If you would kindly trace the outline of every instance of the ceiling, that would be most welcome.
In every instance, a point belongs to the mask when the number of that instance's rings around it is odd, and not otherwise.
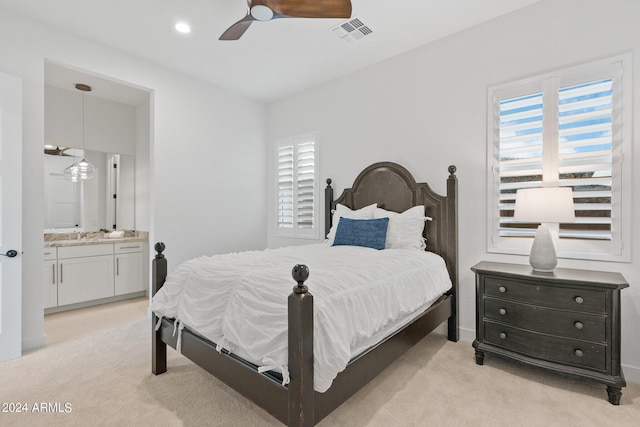
[[[264,102],[271,102],[354,71],[533,3],[537,0],[352,0],[353,16],[360,18],[374,33],[350,43],[340,39],[330,30],[346,20],[342,19],[279,19],[267,22],[254,22],[239,41],[218,41],[219,37],[225,29],[246,15],[247,0],[1,0],[0,6],[77,35],[174,69],[199,79]],[[191,34],[181,34],[173,29],[176,21],[186,21],[191,27]]]

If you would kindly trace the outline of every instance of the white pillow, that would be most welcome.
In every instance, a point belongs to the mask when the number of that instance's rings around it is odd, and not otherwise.
[[[374,211],[374,218],[381,218],[388,217],[389,221],[386,238],[385,249],[410,248],[424,250],[426,246],[425,240],[423,236],[423,232],[425,224],[425,209],[423,205],[419,205],[411,208],[402,213],[398,213],[378,208]]]
[[[333,216],[331,229],[327,235],[327,243],[332,246],[335,236],[335,235],[340,217],[343,217],[351,219],[373,219],[374,212],[377,207],[377,203],[375,203],[359,209],[353,210],[341,204],[337,204]]]

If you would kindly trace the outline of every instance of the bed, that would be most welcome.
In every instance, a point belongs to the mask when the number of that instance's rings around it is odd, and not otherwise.
[[[185,356],[239,392],[286,425],[293,426],[308,426],[315,425],[421,339],[446,320],[448,340],[457,341],[459,336],[458,325],[457,204],[456,199],[457,183],[455,166],[450,166],[446,186],[446,196],[438,195],[425,183],[416,183],[412,175],[402,166],[389,162],[380,162],[367,167],[359,174],[351,188],[345,189],[335,201],[330,179],[325,192],[325,235],[330,233],[336,208],[345,207],[358,210],[376,203],[377,207],[393,212],[404,212],[416,206],[424,206],[424,214],[432,220],[424,222],[423,233],[427,251],[439,255],[444,263],[450,287],[436,296],[435,301],[417,311],[387,334],[350,358],[344,367],[321,392],[314,388],[314,332],[321,339],[314,323],[326,305],[322,299],[318,299],[314,316],[314,287],[308,278],[315,272],[303,264],[292,265],[293,289],[283,306],[285,321],[285,338],[287,343],[286,370],[279,372],[260,369],[257,364],[241,352],[231,351],[196,329],[180,325],[180,332],[176,334],[176,320],[154,311],[152,322],[152,372],[157,375],[167,371],[167,345],[177,349]],[[153,262],[152,293],[156,295],[167,279],[167,261],[163,254],[165,245],[158,242],[155,246],[157,253]],[[324,248],[313,248],[314,251],[327,252]],[[320,287],[316,284],[316,290],[321,298]],[[352,294],[360,292],[354,287]],[[322,359],[322,353],[315,358]]]

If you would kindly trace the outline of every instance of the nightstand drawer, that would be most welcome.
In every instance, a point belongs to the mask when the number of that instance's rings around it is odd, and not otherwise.
[[[526,283],[495,277],[486,277],[484,283],[484,294],[490,296],[533,304],[547,307],[577,311],[595,313],[606,313],[606,292],[600,291],[576,288],[567,288],[555,286],[546,286],[533,283]]]
[[[606,316],[553,309],[484,296],[484,318],[523,329],[570,338],[598,342],[606,344]]]
[[[587,342],[556,337],[522,330],[490,322],[484,322],[484,342],[525,355],[544,360],[606,372],[607,368],[607,355],[606,346]]]

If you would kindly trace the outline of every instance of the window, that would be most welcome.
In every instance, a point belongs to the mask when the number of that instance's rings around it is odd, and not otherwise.
[[[631,194],[630,163],[631,131],[631,54],[618,57],[489,88],[488,141],[488,161],[490,202],[488,216],[489,220],[488,251],[527,255],[538,224],[513,223],[515,196],[517,189],[547,186],[572,187],[577,222],[569,224],[560,224],[558,256],[571,258],[630,261],[629,241],[625,243],[625,236],[629,234]]]
[[[277,230],[275,234],[292,237],[318,238],[318,196],[317,161],[318,137],[317,133],[310,133],[280,140],[276,143],[277,197]]]

